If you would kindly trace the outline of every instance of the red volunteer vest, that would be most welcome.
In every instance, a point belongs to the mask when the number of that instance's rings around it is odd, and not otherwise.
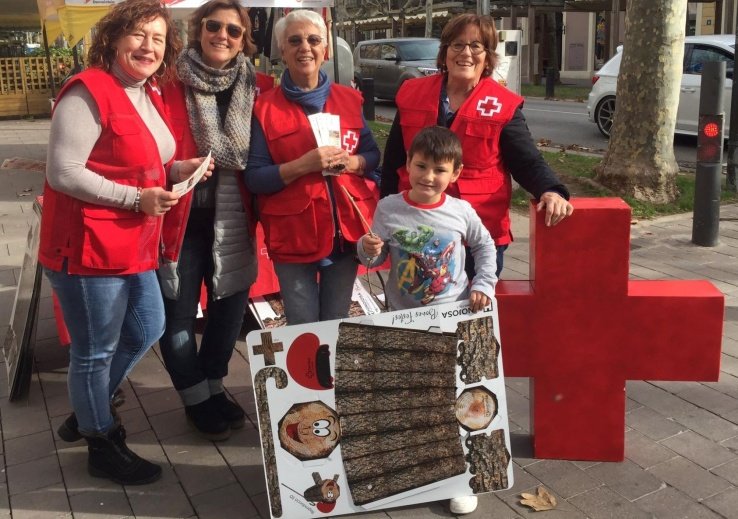
[[[318,171],[302,176],[277,193],[257,196],[259,216],[264,228],[266,245],[270,256],[274,261],[288,263],[305,263],[319,260],[330,254],[337,224],[340,236],[351,242],[356,242],[366,232],[358,215],[343,189],[347,189],[370,225],[376,206],[376,196],[363,177],[345,173],[338,176],[324,176]],[[275,164],[282,164],[296,159],[318,146],[303,108],[285,98],[278,87],[257,98],[254,114],[263,128],[270,154]],[[352,154],[356,153],[363,124],[361,95],[355,90],[333,83],[323,111],[340,116],[342,147]],[[334,194],[337,223],[333,216],[334,209],[328,189],[329,183]]]
[[[497,245],[503,245],[511,242],[509,207],[511,196],[511,178],[504,168],[499,149],[499,140],[502,129],[512,118],[516,109],[522,104],[524,99],[489,78],[483,78],[459,109],[450,129],[460,138],[463,151],[463,170],[458,180],[447,188],[448,194],[468,201],[475,209]],[[406,81],[399,90],[396,99],[397,108],[399,112],[404,145],[407,152],[417,132],[423,128],[437,124],[439,100],[443,77],[441,74]],[[402,166],[398,171],[400,191],[410,188],[406,167]]]
[[[59,272],[66,258],[69,274],[102,275],[117,275],[137,273],[157,268],[162,218],[148,216],[142,212],[87,203],[54,190],[46,183],[44,189],[44,205],[41,224],[39,258],[42,265]],[[86,163],[87,168],[117,183],[145,188],[166,185],[166,175],[155,140],[127,96],[121,84],[110,74],[100,69],[92,68],[74,76],[60,92],[58,98],[62,97],[73,83],[82,82],[90,92],[98,107],[102,132]],[[146,92],[159,112],[167,122],[159,95],[147,83]]]
[[[183,84],[177,80],[169,83],[162,88],[162,95],[166,111],[171,122],[177,144],[176,160],[182,160],[198,157],[197,146],[191,134],[186,104],[186,98]],[[162,256],[171,261],[177,261],[179,257],[191,206],[193,191],[189,191],[165,216],[162,231]],[[251,234],[255,234],[256,217],[251,202],[252,197],[239,173],[238,177],[242,200],[246,214],[250,215],[249,221]],[[274,88],[274,78],[262,73],[256,72],[256,95]]]
[[[265,92],[274,88],[275,78],[269,75],[257,71],[256,76],[256,92],[257,98],[260,93]]]

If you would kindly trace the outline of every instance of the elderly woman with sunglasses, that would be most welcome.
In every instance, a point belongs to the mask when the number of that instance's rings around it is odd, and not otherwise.
[[[573,207],[568,201],[569,193],[545,162],[532,139],[521,110],[523,99],[490,78],[496,64],[497,33],[492,18],[473,14],[462,14],[449,21],[443,29],[437,64],[442,73],[404,82],[396,97],[397,111],[385,149],[381,185],[382,197],[409,188],[406,164],[406,152],[415,136],[423,127],[437,125],[449,127],[462,141],[464,169],[456,183],[449,186],[447,193],[471,202],[494,239],[497,249],[497,277],[502,270],[504,251],[512,240],[509,213],[511,194],[511,176],[539,201],[537,209],[546,211],[546,225],[555,225],[572,213]]]
[[[280,87],[260,96],[254,109],[251,148],[245,179],[250,190],[257,194],[259,216],[264,228],[267,248],[279,280],[288,324],[296,324],[347,317],[357,266],[355,259],[355,243],[365,232],[361,215],[370,222],[376,205],[372,182],[365,175],[372,172],[378,164],[380,153],[362,114],[362,98],[356,90],[331,83],[320,69],[326,50],[326,25],[318,14],[308,10],[293,10],[275,25],[275,34],[286,67]],[[308,115],[324,112],[340,116],[340,132],[337,145],[318,146]]]
[[[254,221],[241,175],[246,166],[249,149],[252,108],[258,89],[271,88],[272,78],[257,74],[248,57],[254,53],[248,11],[236,0],[211,0],[198,8],[190,18],[188,47],[178,58],[177,70],[180,81],[164,88],[163,94],[178,140],[178,156],[187,157],[212,154],[216,165],[211,180],[197,186],[165,220],[163,260],[158,272],[166,313],[166,328],[159,344],[165,365],[184,405],[186,418],[203,437],[216,441],[228,439],[233,429],[241,428],[246,420],[243,409],[225,394],[223,382],[242,324],[250,286],[256,278],[257,267],[252,232]],[[203,281],[207,290],[207,319],[198,351],[195,326]]]

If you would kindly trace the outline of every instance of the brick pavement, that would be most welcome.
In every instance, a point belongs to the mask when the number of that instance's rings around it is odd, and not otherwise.
[[[481,496],[479,509],[468,517],[519,518],[532,513],[518,504],[518,494],[543,484],[559,498],[557,510],[545,512],[546,519],[615,518],[738,518],[738,205],[722,207],[719,245],[713,249],[691,246],[691,215],[678,215],[632,225],[631,276],[638,279],[709,279],[727,296],[721,374],[717,383],[632,381],[627,384],[626,459],[623,463],[608,463],[537,460],[530,458],[528,379],[508,379],[508,403],[512,433],[515,486],[509,491]],[[190,429],[155,347],[136,368],[125,386],[127,399],[121,413],[133,449],[165,466],[163,479],[149,486],[127,488],[88,476],[85,469],[86,448],[82,442],[67,444],[55,438],[54,430],[70,411],[66,393],[66,350],[58,345],[48,291],[44,285],[36,345],[36,368],[27,402],[8,403],[5,369],[0,368],[0,464],[0,517],[27,518],[103,517],[200,518],[234,518],[269,517],[244,340],[240,340],[225,387],[247,409],[250,422],[227,442],[216,444],[200,439]],[[42,174],[0,170],[0,316],[9,316],[30,220],[32,196],[41,192]],[[32,121],[0,121],[0,160],[15,156],[44,160],[49,120]],[[525,279],[528,275],[527,217],[514,216],[516,241],[506,254],[505,279]],[[361,515],[367,519],[450,517],[444,502]]]

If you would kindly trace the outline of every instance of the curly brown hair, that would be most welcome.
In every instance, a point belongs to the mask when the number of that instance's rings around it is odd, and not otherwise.
[[[241,24],[244,29],[243,38],[243,52],[247,57],[251,57],[256,51],[256,46],[253,41],[251,35],[251,23],[247,8],[240,4],[238,0],[210,0],[194,11],[189,20],[188,27],[188,47],[196,49],[202,55],[202,49],[200,41],[202,33],[202,20],[206,18],[215,11],[232,9],[238,14]]]
[[[450,20],[445,26],[441,34],[439,52],[437,58],[437,66],[444,74],[447,73],[446,64],[446,60],[448,49],[451,44],[469,25],[476,25],[479,29],[483,44],[486,50],[486,57],[485,55],[486,66],[482,73],[482,77],[486,77],[491,75],[498,62],[498,57],[495,51],[498,43],[498,38],[497,31],[494,24],[494,20],[489,16],[484,16],[471,13],[465,13],[457,16]]]
[[[117,53],[115,43],[122,38],[130,34],[142,25],[157,18],[162,18],[167,26],[166,43],[163,61],[156,74],[162,84],[176,77],[176,59],[182,48],[182,44],[177,29],[174,25],[168,9],[158,0],[126,0],[113,6],[111,10],[97,23],[88,55],[89,65],[109,71],[116,59]]]

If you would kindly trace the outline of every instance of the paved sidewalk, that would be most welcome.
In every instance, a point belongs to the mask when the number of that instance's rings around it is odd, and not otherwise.
[[[632,226],[631,277],[639,279],[710,279],[726,296],[726,306],[721,379],[716,383],[634,381],[627,384],[626,459],[623,463],[572,462],[530,459],[528,436],[528,379],[508,379],[508,395],[515,467],[515,486],[509,491],[481,496],[478,511],[465,517],[506,519],[531,516],[532,512],[518,504],[520,491],[530,491],[542,483],[560,499],[557,509],[540,515],[546,519],[615,518],[738,518],[738,274],[738,205],[722,207],[720,243],[715,249],[691,246],[691,215],[682,215],[637,223]],[[143,487],[124,487],[88,476],[85,469],[86,449],[84,442],[62,443],[53,432],[70,411],[66,393],[67,351],[58,344],[48,291],[44,288],[36,346],[36,368],[27,402],[8,403],[5,368],[0,366],[0,463],[0,517],[37,518],[234,518],[269,517],[245,343],[240,340],[225,386],[248,411],[250,422],[227,442],[215,444],[201,439],[189,429],[179,400],[164,369],[156,347],[138,365],[124,388],[127,399],[121,413],[132,449],[164,465],[164,477],[159,482]],[[42,174],[0,169],[0,321],[7,322],[23,256],[33,197],[41,192]],[[32,121],[0,121],[0,160],[16,156],[44,160],[49,120]],[[528,275],[528,218],[514,216],[515,241],[506,255],[504,279],[526,279]],[[361,515],[367,519],[450,517],[445,502]]]

